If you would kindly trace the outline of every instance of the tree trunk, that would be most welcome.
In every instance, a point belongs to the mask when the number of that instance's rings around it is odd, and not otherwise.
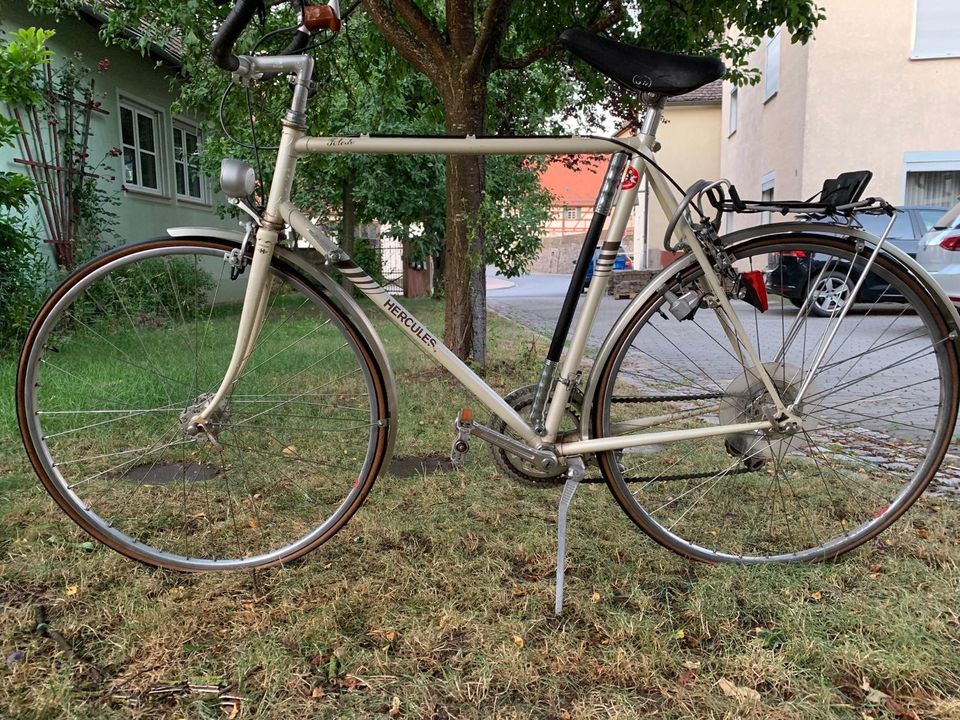
[[[460,359],[467,359],[473,350],[474,361],[482,365],[485,358],[485,286],[483,278],[483,233],[476,221],[480,207],[483,188],[483,159],[479,156],[451,155],[446,160],[446,210],[444,279],[446,303],[444,341]],[[482,134],[486,89],[485,81],[455,76],[444,91],[444,107],[447,133],[453,135]]]
[[[352,256],[354,250],[356,233],[356,211],[353,194],[353,175],[347,175],[343,182],[342,189],[342,214],[340,228],[340,246],[348,256]],[[341,285],[348,293],[352,293],[352,286],[345,276],[341,276]]]

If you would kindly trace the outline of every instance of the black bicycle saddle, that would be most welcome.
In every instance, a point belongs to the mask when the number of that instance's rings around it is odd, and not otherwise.
[[[718,58],[665,53],[637,47],[592,34],[579,29],[569,29],[560,34],[560,41],[572,53],[592,66],[600,72],[630,90],[655,93],[666,96],[672,96],[687,93],[722,77],[725,71],[724,63]]]

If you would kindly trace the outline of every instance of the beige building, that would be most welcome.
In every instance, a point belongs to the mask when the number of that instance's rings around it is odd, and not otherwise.
[[[665,106],[664,117],[656,135],[662,146],[655,156],[657,161],[684,189],[700,179],[714,179],[720,176],[721,132],[721,82],[717,81],[688,94],[668,99]],[[653,193],[648,191],[645,181],[640,189],[634,223],[636,229],[632,247],[626,246],[635,259],[635,268],[649,267],[656,268],[666,264],[672,256],[664,251],[664,236],[669,219],[664,215]]]
[[[950,206],[960,194],[960,126],[954,105],[955,92],[960,85],[960,0],[821,0],[827,17],[817,29],[814,40],[804,46],[791,44],[785,27],[763,41],[749,61],[762,72],[759,84],[736,88],[724,83],[720,174],[734,182],[743,198],[806,199],[820,190],[823,180],[849,170],[870,169],[874,175],[866,194],[881,196],[895,204]],[[754,218],[743,216],[730,220],[727,230],[754,224]]]

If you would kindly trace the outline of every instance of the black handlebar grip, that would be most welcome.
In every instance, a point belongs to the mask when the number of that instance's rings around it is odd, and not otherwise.
[[[260,6],[261,0],[239,0],[230,12],[218,31],[212,43],[212,57],[216,65],[225,70],[232,72],[239,68],[239,61],[232,51],[237,40],[257,11]]]

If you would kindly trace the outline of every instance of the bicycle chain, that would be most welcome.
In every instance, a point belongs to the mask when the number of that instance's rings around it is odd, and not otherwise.
[[[627,403],[634,404],[660,402],[669,402],[694,400],[717,399],[724,397],[723,393],[706,393],[708,394],[690,395],[643,396],[633,397],[615,397],[611,398],[611,403]]]

